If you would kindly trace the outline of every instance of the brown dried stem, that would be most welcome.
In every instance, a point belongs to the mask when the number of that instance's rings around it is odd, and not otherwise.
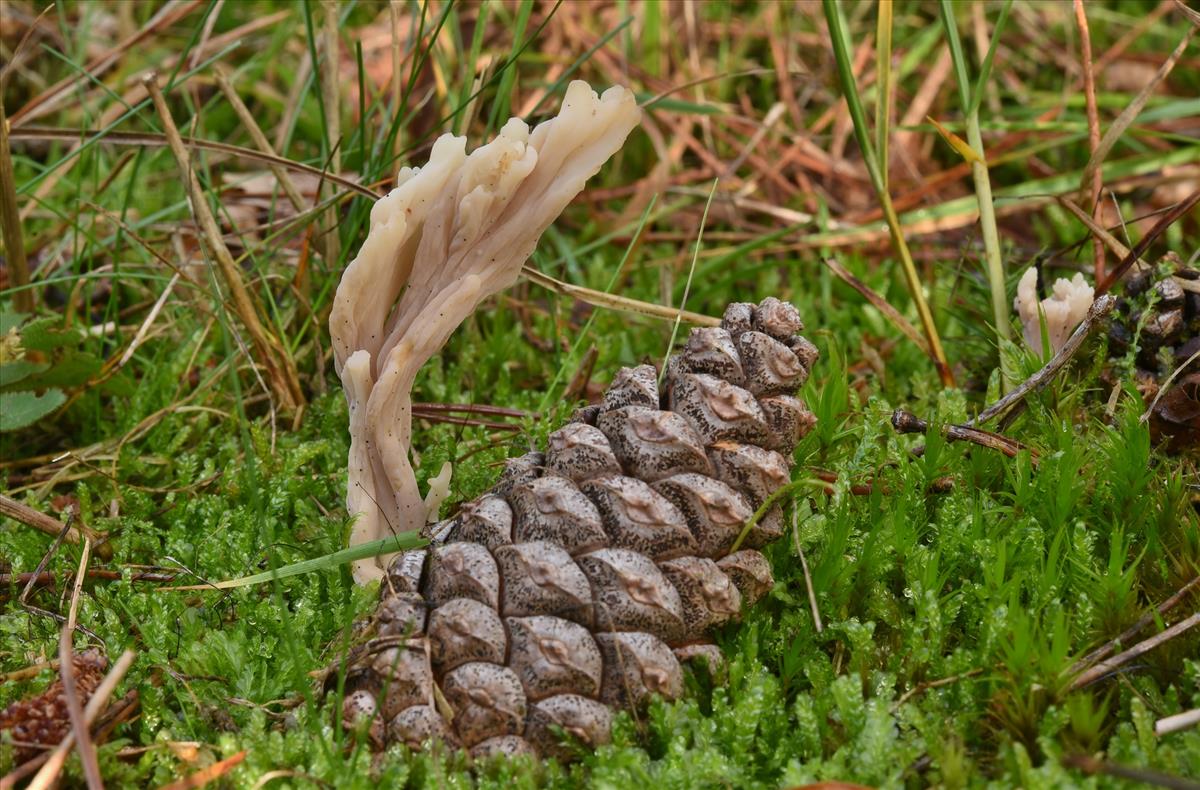
[[[822,263],[837,276],[857,291],[882,313],[907,337],[928,356],[930,352],[928,342],[907,319],[882,296],[876,292],[852,274],[834,258],[824,258]]]
[[[1159,617],[1164,615],[1190,594],[1192,590],[1200,586],[1200,575],[1198,575],[1170,597],[1164,601],[1154,610],[1145,614],[1132,625],[1120,634],[1096,650],[1080,659],[1070,668],[1069,673],[1074,674],[1084,671],[1088,667],[1110,655],[1118,645],[1126,642]]]
[[[13,288],[13,304],[18,312],[30,313],[35,309],[34,291],[30,288],[30,273],[26,256],[20,218],[17,208],[14,170],[10,151],[8,125],[2,99],[0,99],[0,226]],[[6,81],[0,76],[0,86]]]
[[[243,280],[239,269],[223,238],[183,143],[161,90],[157,83],[157,74],[150,73],[143,81],[162,120],[166,136],[188,190],[193,211],[231,296],[233,309],[247,329],[256,354],[265,366],[271,388],[282,410],[289,413],[297,412],[304,405],[305,401],[294,362],[276,338],[268,333],[260,321],[253,299]]]
[[[1092,667],[1076,676],[1067,689],[1073,691],[1093,683],[1116,670],[1125,664],[1149,652],[1162,644],[1200,624],[1200,612],[1197,612],[1152,637],[1146,639],[1117,655]]]
[[[339,1],[335,0],[322,0],[323,17],[322,36],[323,59],[321,64],[320,79],[326,136],[330,147],[328,169],[335,174],[340,171],[341,128],[340,121],[338,62],[339,55],[338,22]],[[329,267],[336,266],[340,254],[340,246],[338,232],[338,215],[336,206],[330,206],[321,227],[323,254]],[[332,185],[325,185],[323,198],[332,198]]]
[[[1028,449],[1024,444],[999,434],[982,430],[971,426],[950,423],[941,426],[941,433],[948,441],[965,441],[1000,452],[1009,457],[1015,457],[1021,450]],[[928,422],[903,409],[896,409],[892,416],[892,427],[899,433],[925,433],[928,429]]]
[[[102,790],[103,785],[95,750],[77,691],[74,676],[74,658],[72,641],[74,621],[73,615],[63,626],[60,636],[59,649],[60,671],[63,693],[71,723],[72,731],[89,790]],[[85,562],[87,543],[85,542]]]
[[[270,142],[250,111],[234,88],[225,69],[218,67],[214,69],[214,79],[257,148],[262,152],[274,158],[278,156]],[[294,208],[298,211],[304,211],[306,207],[304,199],[283,165],[272,160],[268,165]]]
[[[1094,156],[1099,149],[1101,138],[1095,88],[1090,33],[1083,2],[1082,0],[1074,0],[1074,13],[1080,33],[1080,43],[1084,88],[1088,125],[1090,154]],[[1099,222],[1100,198],[1102,187],[1102,175],[1098,167],[1092,171],[1088,205],[1093,219]],[[1093,235],[1094,282],[1099,282],[1105,277],[1105,261],[1104,248],[1100,238]]]
[[[71,526],[68,530],[64,523],[50,516],[44,514],[8,496],[0,494],[0,516],[6,516],[51,536],[57,536],[66,529],[65,540],[74,544],[79,543],[84,535],[95,540],[101,539],[101,535],[84,526]]]
[[[1082,345],[1087,336],[1092,332],[1115,307],[1116,299],[1111,296],[1101,296],[1095,300],[1084,319],[1059,351],[1039,370],[1010,392],[1006,394],[968,423],[971,426],[981,425],[1017,406],[1031,393],[1045,387],[1070,360]]]

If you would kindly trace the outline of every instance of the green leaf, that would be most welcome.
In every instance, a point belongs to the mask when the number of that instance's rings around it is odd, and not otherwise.
[[[0,432],[13,431],[23,428],[52,412],[65,402],[66,396],[61,390],[51,389],[40,395],[27,391],[0,393]]]
[[[29,314],[0,310],[0,334],[5,334],[11,329],[19,326],[28,318]]]
[[[0,364],[0,389],[8,388],[34,374],[42,372],[50,366],[46,363],[37,363],[24,359],[20,359]]]
[[[34,350],[47,352],[64,347],[78,344],[81,340],[81,333],[75,329],[63,330],[57,326],[62,320],[56,317],[46,317],[32,321],[24,326],[20,331],[23,346],[28,350]]]
[[[34,374],[26,383],[26,388],[39,389],[49,387],[75,387],[85,383],[99,372],[102,367],[102,361],[91,353],[74,350],[68,350],[59,355],[44,373]]]

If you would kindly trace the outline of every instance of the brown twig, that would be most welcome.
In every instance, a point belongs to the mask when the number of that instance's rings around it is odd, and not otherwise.
[[[5,112],[3,99],[0,97],[0,230],[4,244],[12,285],[15,290],[13,294],[13,305],[18,312],[31,313],[35,308],[34,290],[30,286],[30,274],[16,198],[15,175],[10,151],[8,123]],[[0,76],[0,88],[6,81],[8,69],[6,66]]]
[[[906,692],[889,707],[893,714],[904,704],[917,695],[931,689],[952,685],[966,679],[983,674],[984,668],[977,667],[969,671],[931,681],[923,681]]]
[[[1022,450],[1028,449],[1024,444],[999,434],[983,430],[971,426],[950,423],[941,426],[941,433],[948,441],[965,441],[1000,452],[1009,457],[1014,457]],[[925,433],[928,429],[928,423],[914,414],[902,409],[896,409],[892,416],[892,426],[899,433]],[[1035,464],[1037,460],[1036,453],[1030,451]]]
[[[837,276],[857,291],[882,313],[907,337],[924,353],[929,356],[929,345],[927,341],[908,320],[893,307],[887,300],[864,283],[851,273],[834,258],[825,258],[821,261]]]
[[[1086,755],[1079,754],[1062,757],[1062,763],[1088,774],[1102,773],[1141,783],[1155,785],[1173,790],[1200,790],[1200,783],[1179,777],[1142,768],[1132,767]]]
[[[293,359],[289,356],[276,338],[268,333],[260,321],[251,295],[242,279],[241,273],[226,245],[191,162],[162,92],[157,83],[157,74],[151,73],[143,80],[161,119],[168,142],[189,192],[193,211],[232,298],[233,309],[247,329],[259,360],[265,365],[271,388],[284,412],[295,413],[303,407],[305,400]]]
[[[74,733],[69,733],[55,749],[43,756],[34,759],[0,779],[0,790],[11,790],[15,784],[26,776],[40,763],[41,769],[30,783],[26,790],[46,790],[59,776],[67,756],[75,741]],[[83,711],[83,718],[89,727],[96,720],[117,686],[124,677],[133,662],[135,655],[132,650],[126,650],[118,659],[93,694]]]
[[[1128,641],[1143,629],[1168,612],[1189,595],[1192,591],[1200,586],[1200,575],[1198,575],[1151,611],[1144,614],[1132,625],[1116,637],[1082,658],[1078,661],[1068,670],[1069,674],[1076,674],[1110,655],[1115,650],[1117,646]]]
[[[325,120],[326,137],[330,147],[328,162],[328,170],[334,173],[340,172],[341,130],[340,118],[338,61],[339,57],[338,14],[340,3],[336,0],[322,0],[323,17],[322,34],[322,57],[319,81]],[[331,205],[327,210],[321,228],[324,258],[331,269],[336,266],[340,253],[340,244],[338,232],[338,213],[335,205]],[[323,197],[327,199],[332,197],[332,185],[325,185]]]
[[[276,152],[252,114],[233,86],[225,69],[216,66],[214,70],[214,79],[241,123],[258,149],[273,158],[279,158]],[[305,200],[284,166],[277,161],[270,161],[268,165],[294,208],[298,211],[304,211],[306,207]]]
[[[0,585],[26,585],[32,582],[34,586],[48,585],[69,577],[69,573],[61,573],[50,571],[42,572],[0,573]],[[139,572],[131,575],[128,581],[135,582],[141,581],[152,582],[171,582],[177,574],[171,573]],[[123,572],[112,570],[88,568],[85,574],[86,578],[107,581],[115,581],[122,580],[124,576]]]
[[[1098,283],[1096,291],[1097,296],[1107,293],[1116,282],[1118,282],[1132,264],[1139,259],[1154,241],[1172,225],[1182,217],[1187,215],[1200,201],[1200,190],[1196,190],[1160,218],[1108,276],[1103,282]]]
[[[64,523],[50,516],[44,514],[8,496],[0,494],[0,516],[5,516],[51,536],[56,536],[64,532],[65,527]],[[84,535],[96,540],[103,539],[102,535],[94,532],[85,526],[81,525],[78,527],[72,526],[65,531],[65,540],[70,543],[75,544],[79,543]]]
[[[1072,214],[1091,231],[1095,239],[1100,241],[1110,249],[1118,258],[1123,258],[1129,254],[1130,249],[1114,236],[1095,219],[1069,198],[1062,196],[1055,196],[1055,200]],[[1144,265],[1149,265],[1142,261],[1138,261]]]
[[[1082,345],[1087,337],[1115,307],[1116,303],[1115,297],[1105,295],[1096,299],[1083,320],[1060,350],[1039,370],[1007,394],[985,409],[975,418],[968,422],[969,426],[983,425],[1021,403],[1027,395],[1046,386],[1070,360]]]
[[[346,191],[360,195],[373,201],[382,196],[366,186],[339,175],[276,155],[269,154],[233,144],[180,135],[180,139],[186,148],[209,151],[280,167],[324,179],[339,186]],[[81,137],[90,140],[104,139],[104,144],[134,146],[171,146],[166,134],[147,132],[134,132],[106,131],[98,129],[78,129],[74,130],[40,126],[12,129],[10,136],[14,141],[78,141]]]
[[[1200,611],[1177,623],[1152,637],[1146,639],[1117,655],[1092,667],[1076,676],[1067,689],[1073,691],[1093,683],[1114,671],[1130,661],[1141,656],[1173,638],[1200,624]]]
[[[247,755],[247,751],[243,750],[223,760],[217,762],[178,780],[161,787],[160,790],[190,790],[201,787],[227,774],[244,760]]]
[[[1101,138],[1096,98],[1090,33],[1083,2],[1083,0],[1074,0],[1074,13],[1079,30],[1084,89],[1088,126],[1089,152],[1093,157],[1099,149]],[[1088,204],[1093,218],[1098,224],[1101,205],[1102,175],[1098,167],[1091,172],[1090,194]],[[1099,237],[1093,236],[1094,282],[1099,282],[1105,277],[1105,261],[1104,248]]]
[[[60,636],[59,649],[60,671],[64,698],[71,724],[71,729],[89,790],[102,790],[103,784],[94,746],[77,692],[74,675],[73,633],[74,619],[72,615],[63,626]],[[85,542],[85,551],[89,544]]]

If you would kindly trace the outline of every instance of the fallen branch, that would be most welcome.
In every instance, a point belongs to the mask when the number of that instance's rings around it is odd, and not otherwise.
[[[1039,370],[972,420],[967,425],[972,427],[984,424],[1017,406],[1030,394],[1045,387],[1070,360],[1079,349],[1088,336],[1116,306],[1116,297],[1105,295],[1095,300],[1084,319],[1059,351]]]
[[[1200,611],[1155,635],[1135,645],[1129,649],[1105,661],[1078,675],[1068,686],[1068,691],[1073,691],[1088,685],[1115,671],[1123,665],[1143,655],[1175,637],[1200,624]]]
[[[1014,457],[1021,451],[1029,448],[1022,443],[999,434],[987,431],[970,426],[950,423],[941,426],[941,434],[949,441],[965,441],[1000,452],[1009,457]],[[897,433],[925,433],[928,429],[928,422],[910,412],[897,408],[893,413],[892,424]],[[1037,460],[1036,453],[1031,450],[1031,454],[1035,464]]]
[[[66,529],[64,540],[77,545],[85,534],[95,542],[100,542],[105,536],[89,529],[85,526],[71,526],[68,530],[64,523],[50,516],[44,514],[8,496],[0,494],[0,516],[6,516],[51,536],[57,536]]]
[[[1104,659],[1114,651],[1118,645],[1126,642],[1158,618],[1164,615],[1180,602],[1185,599],[1192,590],[1200,586],[1200,574],[1186,584],[1152,611],[1146,613],[1131,626],[1116,637],[1109,641],[1099,648],[1080,659],[1068,670],[1069,674],[1076,674],[1083,671],[1088,667]]]

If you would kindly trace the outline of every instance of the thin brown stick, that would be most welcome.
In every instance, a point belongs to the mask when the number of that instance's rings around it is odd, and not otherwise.
[[[684,310],[679,310],[656,304],[633,299],[563,282],[541,272],[528,263],[522,267],[522,274],[532,282],[561,295],[572,297],[591,305],[631,313],[651,316],[673,321],[678,317],[683,321],[698,326],[719,326],[720,319]]]
[[[44,514],[6,495],[0,494],[0,516],[5,516],[51,536],[56,536],[63,532],[66,527],[64,523],[50,516]],[[65,541],[75,544],[80,542],[84,535],[94,539],[102,536],[81,525],[80,527],[72,526],[66,530]]]
[[[43,586],[67,579],[70,572],[61,573],[50,571],[45,571],[38,573],[32,572],[17,573],[0,573],[0,585],[26,585],[32,582],[34,586]],[[149,572],[137,572],[128,577],[131,582],[171,582],[177,574],[173,573]],[[124,579],[124,574],[119,571],[104,569],[88,568],[84,574],[86,579],[90,579],[106,581],[117,581]],[[7,676],[0,675],[0,682]]]
[[[1175,637],[1200,624],[1200,612],[1197,612],[1152,637],[1143,640],[1127,650],[1077,675],[1067,688],[1070,692],[1093,683],[1116,670],[1125,664],[1143,655]]]
[[[200,184],[161,90],[157,83],[157,74],[151,73],[143,79],[162,121],[167,139],[189,192],[193,211],[232,298],[234,310],[246,327],[258,357],[264,365],[273,391],[284,412],[294,413],[304,406],[305,400],[294,362],[274,336],[268,334],[260,321],[252,298],[242,279],[240,271],[226,245]]]
[[[1099,240],[1121,259],[1129,254],[1130,249],[1114,236],[1095,219],[1069,198],[1062,196],[1055,196],[1056,201],[1065,208],[1090,230],[1095,240]],[[1145,261],[1138,259],[1138,264],[1147,265]]]
[[[1146,613],[1133,624],[1119,635],[1079,660],[1068,670],[1069,674],[1076,674],[1099,661],[1103,660],[1115,650],[1117,646],[1128,641],[1143,629],[1168,612],[1181,601],[1187,598],[1191,591],[1200,587],[1200,574],[1186,584],[1152,611]]]
[[[1160,83],[1168,76],[1183,54],[1198,28],[1193,24],[1186,32],[1176,47],[1159,68],[1153,78],[1144,85],[1142,89],[1110,125],[1085,166],[1081,181],[1081,187],[1088,184],[1093,177],[1092,172],[1100,169],[1104,159],[1115,144],[1124,134],[1125,130],[1132,124]]]
[[[1061,757],[1063,764],[1077,769],[1087,774],[1096,774],[1101,773],[1148,785],[1153,785],[1174,790],[1200,790],[1200,783],[1179,777],[1139,767],[1132,767],[1087,755],[1080,754]]]
[[[1074,0],[1074,10],[1076,21],[1080,34],[1080,45],[1088,127],[1089,151],[1093,157],[1099,149],[1101,138],[1096,98],[1090,33],[1083,0]],[[1092,170],[1088,205],[1092,216],[1098,225],[1101,206],[1102,175],[1098,167]],[[1105,277],[1105,259],[1104,248],[1100,238],[1093,236],[1093,254],[1094,282],[1099,282]]]
[[[72,593],[65,626],[69,632],[73,632],[77,621],[78,609],[82,594],[82,590],[86,572],[90,560],[91,546],[91,541],[85,536],[81,553],[79,564],[72,587]]]
[[[189,790],[202,787],[227,774],[244,760],[247,755],[247,751],[243,750],[223,760],[217,762],[176,781],[162,786],[159,790]]]
[[[1087,336],[1102,323],[1103,319],[1115,308],[1117,298],[1106,295],[1096,299],[1083,320],[1060,350],[1039,370],[968,423],[969,427],[982,425],[1021,403],[1027,395],[1046,386],[1070,360],[1082,345]]]
[[[225,69],[218,67],[214,69],[214,79],[257,148],[262,152],[274,158],[279,157],[252,114],[233,86]],[[290,177],[285,166],[273,160],[269,166],[292,205],[298,211],[305,211],[306,205],[303,196]]]
[[[400,25],[403,12],[403,5],[402,0],[389,0],[389,13],[391,40],[392,77],[390,83],[391,105],[389,110],[393,113],[399,113],[401,104],[403,83],[402,64],[402,54]],[[404,144],[404,137],[401,128],[394,137],[392,155],[398,160],[402,155]]]
[[[340,172],[341,150],[341,135],[338,68],[339,62],[338,11],[340,3],[336,0],[321,0],[324,14],[322,32],[322,60],[320,74],[320,87],[325,118],[326,134],[330,147],[328,169],[334,173]],[[321,227],[323,252],[328,267],[336,266],[340,253],[338,230],[338,214],[336,206],[330,206]],[[332,196],[332,186],[327,184],[324,189],[326,199]]]
[[[1172,225],[1182,217],[1187,215],[1200,201],[1200,190],[1196,190],[1160,218],[1108,276],[1103,282],[1097,283],[1096,295],[1105,294],[1123,276],[1128,269],[1149,247],[1154,241]]]
[[[83,712],[84,720],[89,727],[95,722],[117,686],[128,671],[133,662],[135,654],[132,650],[126,650],[118,659],[93,694]],[[48,753],[40,770],[25,790],[46,790],[60,774],[69,752],[75,742],[75,736],[73,732],[67,735],[52,752]],[[15,786],[15,782],[27,775],[28,770],[9,780],[25,766],[0,779],[0,790],[8,790]]]
[[[35,291],[29,287],[31,279],[17,204],[14,170],[10,150],[8,124],[5,113],[3,99],[0,97],[0,225],[12,286],[15,290],[13,297],[13,305],[18,312],[31,313],[35,308]]]
[[[70,76],[61,80],[29,101],[12,116],[11,122],[14,127],[23,124],[26,120],[43,115],[51,111],[59,98],[65,95],[76,84],[90,80],[98,81],[102,74],[118,62],[120,58],[134,46],[163,28],[172,24],[202,4],[205,0],[189,0],[185,4],[172,0],[161,7],[158,11],[139,31],[123,40]]]
[[[89,724],[85,719],[83,710],[79,700],[74,677],[73,633],[74,619],[72,615],[64,625],[61,632],[59,646],[60,674],[63,690],[63,697],[66,703],[77,750],[89,790],[103,790],[103,785],[95,750],[89,730]],[[85,541],[85,558],[88,545]]]
[[[1021,451],[1028,448],[1022,443],[999,434],[983,430],[968,425],[946,424],[941,427],[941,433],[949,441],[965,441],[990,449],[998,451],[1009,457],[1014,457]],[[928,429],[928,423],[914,414],[902,409],[896,409],[892,416],[892,425],[897,433],[925,433]],[[1036,463],[1036,453],[1032,454]]]
[[[852,274],[834,258],[825,258],[821,261],[837,276],[857,291],[882,313],[907,337],[925,354],[929,355],[929,346],[927,341],[910,322],[883,297]]]
[[[276,155],[271,155],[232,144],[180,135],[180,139],[186,148],[205,150],[229,155],[270,165],[278,165],[287,169],[315,176],[337,185],[347,191],[356,193],[372,200],[378,200],[381,196],[369,188],[344,177]],[[133,132],[103,131],[99,129],[79,129],[73,130],[37,126],[11,130],[10,139],[16,141],[43,141],[47,140],[78,141],[80,137],[89,139],[102,138],[105,144],[135,146],[170,146],[166,135],[152,132]]]
[[[904,704],[917,695],[931,689],[952,685],[966,679],[982,674],[986,670],[977,667],[966,672],[935,680],[922,682],[907,691],[891,705],[890,710],[894,713]]]

